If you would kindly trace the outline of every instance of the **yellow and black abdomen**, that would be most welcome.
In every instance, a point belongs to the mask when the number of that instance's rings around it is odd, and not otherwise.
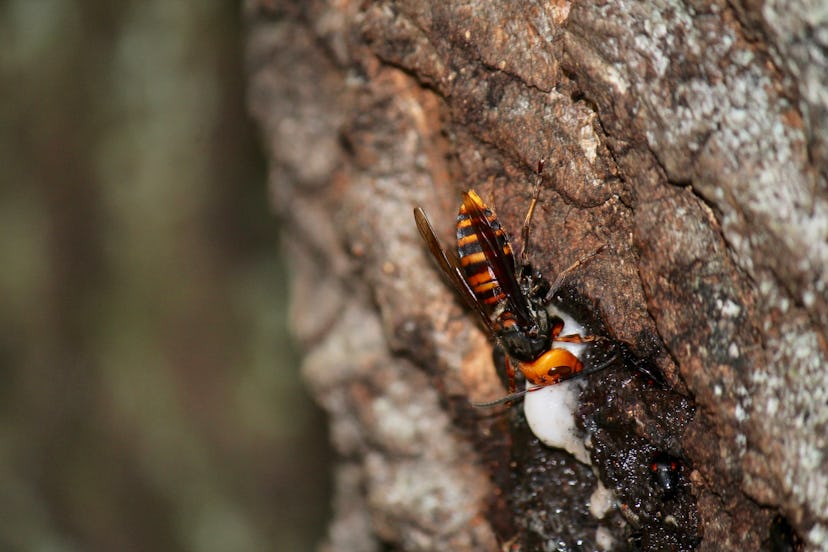
[[[492,263],[502,263],[507,270],[514,271],[514,256],[508,237],[494,212],[484,204],[480,197],[471,189],[464,196],[464,201],[459,210],[456,227],[458,255],[461,269],[464,276],[479,303],[483,305],[491,316],[498,304],[507,299],[502,284],[498,279],[496,270]],[[493,253],[487,257],[482,240],[486,238],[482,235],[485,227],[488,236],[493,236],[495,241],[492,245]]]

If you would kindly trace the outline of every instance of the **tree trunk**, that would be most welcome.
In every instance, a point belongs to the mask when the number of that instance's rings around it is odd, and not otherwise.
[[[302,370],[314,395],[330,414],[330,433],[337,450],[335,513],[327,540],[329,550],[431,550],[640,549],[765,550],[779,545],[828,550],[828,299],[828,149],[826,23],[804,3],[472,2],[280,2],[248,1],[250,104],[269,150],[273,201],[285,222],[285,240],[293,267],[293,327],[307,354]],[[520,228],[531,197],[534,167],[546,158],[542,190],[531,231],[530,260],[550,278],[603,244],[604,250],[570,277],[571,307],[631,352],[609,368],[586,377],[575,418],[589,440],[591,468],[562,451],[543,446],[528,431],[520,405],[486,411],[469,405],[504,394],[491,363],[491,344],[435,268],[413,222],[412,207],[425,207],[442,242],[453,249],[453,221],[462,190],[473,188],[495,209],[520,251]],[[599,509],[599,482],[612,492],[609,512]]]

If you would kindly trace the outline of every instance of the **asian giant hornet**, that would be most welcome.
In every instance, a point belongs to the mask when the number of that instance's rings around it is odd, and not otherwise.
[[[519,399],[526,391],[515,392],[514,364],[533,386],[529,391],[558,383],[582,373],[584,369],[582,361],[569,350],[554,346],[554,342],[591,343],[603,338],[592,335],[584,336],[577,334],[561,335],[565,323],[560,317],[550,313],[548,308],[555,293],[568,275],[600,251],[603,247],[576,262],[559,274],[554,283],[550,283],[528,263],[527,252],[531,222],[539,197],[543,159],[538,164],[536,187],[521,231],[523,246],[518,265],[508,236],[493,210],[485,204],[474,190],[465,191],[456,224],[457,254],[450,256],[442,249],[424,210],[418,207],[413,210],[419,232],[443,272],[471,309],[476,312],[495,342],[505,351],[506,369],[509,380],[509,395],[496,401],[476,405],[484,407]],[[590,367],[590,373],[599,370],[613,362],[614,357],[598,366]]]

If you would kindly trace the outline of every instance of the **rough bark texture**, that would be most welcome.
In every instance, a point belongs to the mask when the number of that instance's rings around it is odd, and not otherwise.
[[[519,549],[594,549],[611,537],[616,548],[765,550],[777,543],[828,549],[828,299],[828,127],[826,123],[828,22],[805,2],[618,2],[408,1],[270,2],[248,1],[250,102],[270,153],[274,204],[286,220],[294,278],[294,326],[309,355],[302,369],[315,396],[330,414],[332,439],[341,457],[328,547],[333,550],[492,550],[507,544]],[[578,420],[591,437],[593,469],[542,446],[527,432],[518,408],[490,413],[469,408],[468,400],[487,400],[503,393],[492,368],[490,346],[433,267],[413,225],[412,206],[426,207],[447,245],[461,190],[473,187],[491,203],[516,238],[531,192],[531,171],[540,157],[548,159],[544,188],[532,233],[532,262],[550,276],[605,243],[603,252],[572,278],[572,304],[606,334],[629,345],[630,351],[616,366],[587,378]],[[599,521],[587,509],[598,476],[617,496],[615,508]],[[652,465],[675,465],[674,484],[651,476]],[[664,385],[653,384],[633,368],[646,365],[664,375]]]

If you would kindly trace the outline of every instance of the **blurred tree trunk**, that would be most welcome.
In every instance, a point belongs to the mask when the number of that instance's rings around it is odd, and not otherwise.
[[[494,550],[510,542],[521,549],[637,546],[645,549],[762,550],[779,541],[828,548],[828,371],[826,367],[828,227],[825,24],[802,3],[732,3],[400,2],[279,2],[250,0],[246,5],[251,108],[262,129],[270,160],[273,202],[289,226],[294,328],[307,351],[303,375],[329,414],[331,437],[341,456],[336,471],[335,515],[328,538],[330,550]],[[433,267],[413,225],[412,206],[423,205],[447,245],[461,190],[473,187],[492,203],[515,238],[530,196],[532,170],[540,158],[548,159],[544,187],[532,234],[532,261],[551,276],[603,243],[605,251],[572,280],[612,337],[630,344],[636,359],[656,365],[668,384],[653,387],[621,366],[589,377],[577,418],[591,437],[593,470],[537,443],[526,430],[518,408],[491,414],[467,406],[502,393],[491,366],[490,347]],[[598,520],[587,509],[597,476],[616,496],[615,508]],[[675,460],[678,491],[645,476],[658,457]]]

